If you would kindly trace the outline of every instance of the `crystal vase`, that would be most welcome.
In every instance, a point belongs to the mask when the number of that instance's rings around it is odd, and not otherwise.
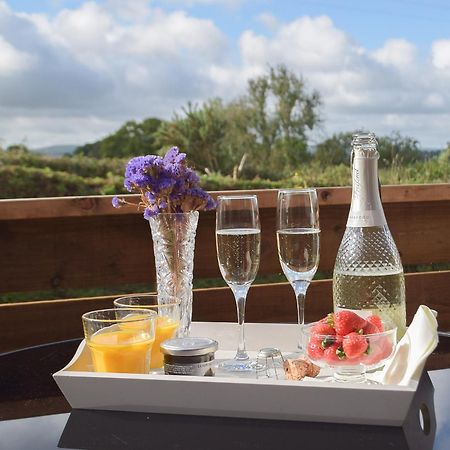
[[[194,255],[195,239],[199,213],[195,211],[186,213],[161,213],[149,219],[153,241],[157,281],[158,300],[160,304],[172,303],[174,296],[180,303],[181,316],[180,323],[179,336],[188,336],[192,317],[192,288]]]

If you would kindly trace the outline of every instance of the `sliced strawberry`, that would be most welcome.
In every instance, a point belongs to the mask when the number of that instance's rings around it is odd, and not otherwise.
[[[368,344],[367,339],[357,333],[353,332],[345,336],[343,340],[343,350],[346,356],[350,359],[357,358],[361,356],[368,348]]]
[[[336,334],[336,333],[335,329],[328,324],[329,323],[317,322],[311,329],[311,335],[331,336]]]
[[[378,330],[378,332],[383,332],[384,330],[384,329],[381,318],[379,316],[375,315],[370,315],[372,316],[367,317],[366,321],[370,323],[375,326]]]
[[[330,346],[324,350],[324,354],[323,357],[325,361],[331,365],[334,365],[341,362],[345,359],[345,355],[342,350],[342,347],[337,343],[335,343]]]
[[[345,336],[352,332],[357,332],[364,328],[366,322],[363,318],[351,311],[346,310],[342,310],[334,314],[333,323],[334,327],[336,331],[336,334]]]

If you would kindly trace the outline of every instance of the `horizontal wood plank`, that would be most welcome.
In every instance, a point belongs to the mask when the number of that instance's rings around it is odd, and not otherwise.
[[[132,207],[125,207],[116,209],[111,206],[112,196],[106,195],[102,196],[92,196],[41,198],[9,199],[0,199],[0,221],[7,220],[23,220],[70,217],[113,216],[117,215],[138,214],[138,210]],[[410,185],[388,185],[382,187],[382,199],[384,204],[410,202],[429,202],[450,200],[450,183],[442,183],[438,184]],[[320,206],[331,205],[348,205],[351,198],[351,187],[322,187],[317,189]],[[229,195],[246,193],[257,195],[260,208],[275,208],[278,189],[257,189],[244,191],[212,191],[211,195],[215,198],[219,195]],[[138,195],[124,195],[127,200],[137,203]]]
[[[136,214],[114,216],[68,217],[41,219],[0,221],[0,247],[2,251],[0,262],[0,293],[51,290],[61,297],[64,290],[74,288],[108,288],[139,283],[149,283],[155,280],[155,271],[152,240],[148,223]],[[447,233],[450,228],[450,199],[449,201],[390,203],[385,205],[386,217],[402,257],[403,265],[450,263],[450,240]],[[349,205],[323,205],[320,210],[321,230],[321,258],[319,271],[332,271],[338,248],[344,233]],[[215,249],[215,212],[201,212],[197,233],[194,268],[194,278],[220,278]],[[276,245],[275,232],[276,208],[264,208],[260,213],[262,232],[260,275],[281,274]]]
[[[82,337],[81,315],[86,311],[111,307],[114,296],[8,304],[0,305],[0,352],[8,351],[33,345],[73,338]],[[450,271],[406,274],[407,304],[408,323],[420,304],[425,304],[438,311],[438,319],[441,330],[450,330]],[[291,286],[286,283],[266,285],[255,285],[250,289],[246,312],[246,321],[251,322],[296,322],[295,298]],[[195,289],[193,316],[196,321],[236,321],[236,306],[231,292],[229,288]],[[306,321],[316,320],[332,310],[332,280],[320,280],[312,283],[307,295],[306,304]]]

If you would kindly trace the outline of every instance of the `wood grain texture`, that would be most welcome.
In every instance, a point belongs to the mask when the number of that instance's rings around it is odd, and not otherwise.
[[[0,221],[7,220],[22,220],[69,217],[80,217],[105,215],[106,216],[117,216],[131,214],[139,214],[138,210],[131,207],[115,209],[111,206],[112,196],[83,196],[77,197],[35,198],[29,199],[0,199]],[[384,204],[414,201],[415,202],[429,202],[450,200],[450,183],[442,183],[440,184],[408,185],[390,185],[382,187],[382,199]],[[318,189],[319,206],[332,205],[348,205],[351,198],[351,187],[323,187]],[[236,191],[212,191],[211,195],[216,199],[218,195],[249,194],[257,195],[260,208],[275,208],[278,189],[258,189],[260,190]],[[130,201],[137,202],[138,195],[124,195]]]
[[[138,214],[100,215],[22,220],[0,220],[0,247],[2,251],[0,262],[0,293],[50,290],[60,297],[65,289],[76,288],[109,288],[138,283],[148,283],[155,280],[155,272],[152,240],[148,223]],[[449,263],[450,259],[450,239],[448,233],[450,226],[450,200],[428,202],[410,201],[384,204],[388,223],[401,254],[403,265]],[[322,205],[320,210],[321,230],[321,258],[319,271],[332,271],[337,251],[345,228],[349,205]],[[197,233],[194,267],[194,278],[220,278],[215,249],[215,212],[202,212],[200,218]],[[278,259],[275,235],[276,208],[261,208],[260,214],[262,230],[261,259],[259,275],[280,274],[281,268]]]
[[[8,351],[33,345],[73,338],[82,337],[81,315],[88,311],[110,307],[115,296],[33,302],[0,305],[0,352]],[[425,304],[439,312],[438,320],[441,330],[450,330],[450,271],[406,274],[407,304],[408,323],[420,304]],[[250,289],[246,311],[246,321],[251,322],[296,322],[296,312],[295,301],[292,289],[288,283],[256,285]],[[229,288],[195,289],[193,316],[196,321],[236,321],[236,306]],[[313,281],[307,295],[306,312],[306,321],[315,321],[332,310],[332,280]]]

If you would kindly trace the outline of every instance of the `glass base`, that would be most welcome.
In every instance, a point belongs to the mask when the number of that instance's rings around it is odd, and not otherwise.
[[[297,359],[301,357],[307,356],[305,351],[301,348],[297,348],[296,350],[291,352],[291,353],[284,355],[284,359]]]
[[[373,380],[366,379],[366,373],[364,369],[355,368],[351,367],[345,368],[347,367],[341,367],[335,369],[333,376],[333,381],[340,383],[351,383],[374,384],[380,384]]]
[[[244,373],[253,372],[257,370],[261,370],[262,366],[260,366],[256,360],[248,358],[249,359],[234,359],[222,361],[218,366],[219,370],[227,372]]]

